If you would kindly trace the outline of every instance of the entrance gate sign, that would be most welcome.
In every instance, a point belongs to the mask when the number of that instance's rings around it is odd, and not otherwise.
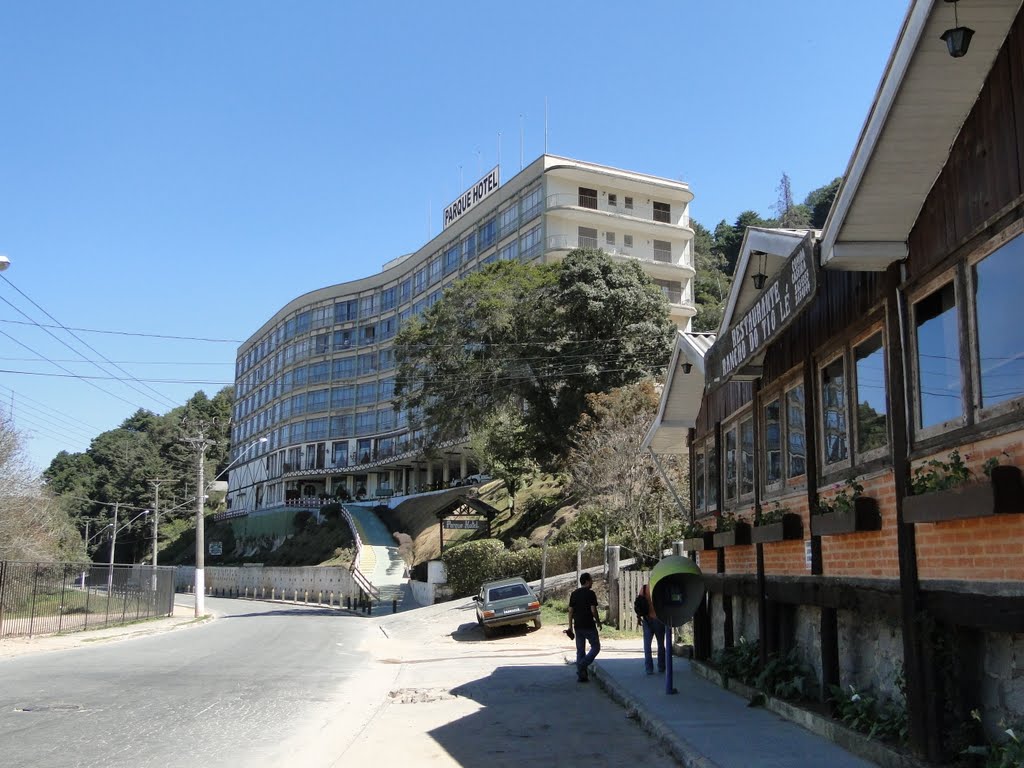
[[[478,519],[445,519],[442,526],[447,529],[472,530],[478,530],[483,527],[485,521]]]
[[[766,284],[759,298],[709,349],[705,359],[708,391],[735,377],[744,378],[743,367],[765,350],[811,301],[817,288],[817,278],[812,241],[809,234],[789,258],[775,277]]]

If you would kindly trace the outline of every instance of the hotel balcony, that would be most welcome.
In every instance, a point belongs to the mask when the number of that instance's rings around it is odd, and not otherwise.
[[[562,234],[547,236],[545,243],[545,252],[549,259],[555,261],[559,260],[567,253],[578,248],[600,249],[614,258],[632,259],[643,262],[644,271],[653,277],[661,279],[688,280],[695,276],[695,269],[688,264],[678,263],[672,260],[677,257],[670,251],[644,246],[633,246],[627,247],[621,244],[610,245],[597,238]]]
[[[634,220],[645,225],[665,225],[688,229],[691,235],[689,216],[676,214],[673,210],[666,211],[655,208],[653,204],[635,201],[630,208],[625,207],[624,198],[620,196],[616,205],[609,205],[606,196],[599,200],[597,196],[584,195],[573,193],[548,194],[545,203],[547,211],[561,211],[569,214],[571,218],[586,218],[591,221],[594,212],[623,219]]]

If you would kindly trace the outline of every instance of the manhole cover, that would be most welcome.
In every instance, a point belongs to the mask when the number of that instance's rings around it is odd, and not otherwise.
[[[69,704],[52,704],[50,705],[31,705],[15,708],[15,712],[69,712],[78,711],[82,709],[81,705]]]

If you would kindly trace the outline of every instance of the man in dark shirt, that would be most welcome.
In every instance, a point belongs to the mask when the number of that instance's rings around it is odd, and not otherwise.
[[[592,589],[592,579],[589,573],[583,573],[580,577],[580,587],[572,592],[569,599],[568,615],[570,628],[575,630],[575,640],[577,652],[576,665],[578,682],[588,682],[588,668],[600,651],[599,627],[601,623],[599,618],[597,598]],[[585,653],[585,643],[590,645],[590,651]]]

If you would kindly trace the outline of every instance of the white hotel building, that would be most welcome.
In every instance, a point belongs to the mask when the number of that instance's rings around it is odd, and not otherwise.
[[[392,409],[395,369],[393,339],[401,323],[439,300],[448,284],[500,258],[550,263],[579,247],[598,247],[618,259],[637,260],[668,297],[671,318],[685,331],[696,311],[693,299],[693,233],[689,221],[689,205],[693,197],[686,183],[545,154],[500,186],[496,168],[450,206],[443,231],[415,252],[386,262],[379,274],[302,294],[280,309],[238,349],[236,368],[228,510],[221,518],[260,514],[345,488],[351,495],[390,496],[430,489],[478,471],[466,445],[442,446],[432,461],[424,459],[417,435],[410,430],[404,415]]]

